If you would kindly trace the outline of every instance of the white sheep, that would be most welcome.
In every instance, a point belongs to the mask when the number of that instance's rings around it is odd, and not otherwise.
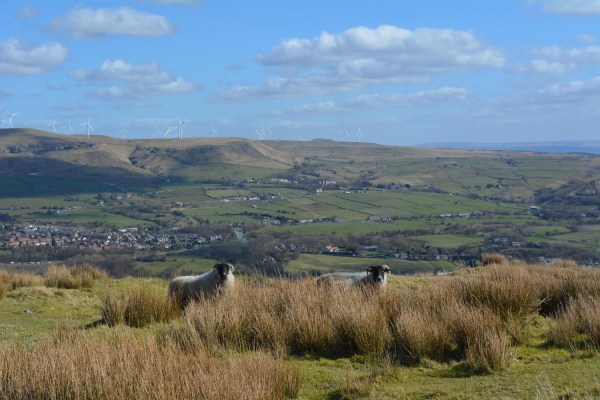
[[[226,263],[219,263],[214,266],[212,271],[198,276],[185,276],[174,278],[169,285],[169,296],[172,298],[179,298],[182,307],[186,305],[192,300],[198,300],[201,296],[208,297],[213,296],[227,290],[233,289],[235,284],[235,279],[233,275],[234,268],[233,265]]]
[[[353,273],[339,272],[327,274],[323,275],[317,279],[317,284],[322,285],[330,285],[335,284],[351,286],[373,286],[385,289],[387,286],[387,278],[386,274],[389,273],[390,269],[387,265],[381,265],[379,266],[371,266],[366,269],[366,272],[357,272]]]

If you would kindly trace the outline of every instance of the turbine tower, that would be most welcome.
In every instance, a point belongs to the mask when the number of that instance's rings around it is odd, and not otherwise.
[[[215,136],[218,136],[218,132],[214,129],[214,124],[213,122],[211,133],[213,138],[215,138]]]
[[[70,124],[71,120],[70,119],[68,123],[65,127],[64,125],[63,128],[66,128],[66,134],[69,135],[69,131],[71,130],[75,131],[74,130],[71,126]]]
[[[20,114],[18,113],[16,113],[12,114],[8,113],[9,119],[9,128],[12,128],[12,117]]]
[[[357,134],[356,132],[357,139],[359,143],[361,142],[361,138],[364,137],[361,132],[361,128],[359,127]]]
[[[270,140],[270,136],[272,135],[271,129],[270,131],[271,124],[269,124],[266,131],[267,135],[267,140]]]
[[[87,130],[87,136],[89,139],[90,132],[90,128],[93,132],[94,131],[90,123],[91,121],[91,116],[90,116],[87,123],[79,124],[82,126],[86,126]]]
[[[178,130],[178,136],[181,141],[183,137],[183,128],[185,125],[185,121],[180,121],[177,117],[177,122],[178,122],[177,126]]]
[[[8,110],[6,108],[1,111],[0,112],[0,126],[1,128],[1,123],[4,122],[8,122],[1,119],[1,115],[6,111]]]
[[[155,130],[154,135],[153,133],[153,137],[157,138],[160,133],[160,131],[155,127],[157,126],[154,126]]]
[[[256,130],[255,132],[257,135],[259,141],[262,140],[263,134],[264,133],[260,130]]]
[[[56,128],[55,124],[56,125],[57,120],[55,119],[52,123],[47,126],[50,127],[52,132],[55,133],[57,132]]]
[[[120,135],[122,135],[122,139],[124,140],[124,134],[125,132],[129,132],[129,131],[125,129],[124,124],[121,123],[121,130],[119,132]]]
[[[349,134],[347,131],[346,126],[345,124],[344,128],[345,129],[339,132],[342,133],[343,133],[344,140],[342,141],[346,142],[346,139]]]

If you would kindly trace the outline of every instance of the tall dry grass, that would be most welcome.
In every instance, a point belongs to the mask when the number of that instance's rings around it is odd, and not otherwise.
[[[6,297],[8,289],[6,284],[0,282],[0,299],[2,299]]]
[[[112,326],[124,324],[134,327],[143,327],[156,322],[166,322],[175,318],[180,315],[181,311],[179,307],[179,303],[167,297],[165,292],[160,288],[142,283],[137,283],[134,287],[127,290],[111,287],[102,294],[101,314],[104,321],[107,325]]]
[[[492,264],[508,264],[509,262],[507,258],[503,255],[499,253],[487,253],[482,256],[482,265],[485,266]]]
[[[42,347],[30,348],[0,345],[0,399],[218,399],[277,399],[296,398],[299,392],[300,382],[299,374],[285,365],[282,359],[266,353],[252,353],[231,355],[213,356],[204,351],[190,351],[168,342],[160,342],[151,336],[135,337],[132,333],[121,330],[109,338],[85,335],[55,341]]]
[[[45,284],[48,287],[52,287],[64,289],[88,289],[93,287],[95,280],[109,277],[106,273],[90,265],[86,265],[70,268],[63,265],[51,266],[46,273]]]
[[[33,274],[29,273],[19,273],[11,276],[12,280],[10,284],[11,290],[15,290],[23,287],[27,287],[44,286],[45,282],[44,278],[38,275]]]
[[[571,300],[563,311],[556,316],[556,323],[550,331],[548,335],[551,342],[560,346],[572,349],[584,347],[590,347],[600,351],[600,299],[587,296],[580,296]]]

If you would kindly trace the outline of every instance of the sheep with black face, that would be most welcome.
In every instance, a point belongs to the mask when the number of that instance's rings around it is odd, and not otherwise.
[[[324,285],[329,285],[336,284],[352,286],[367,286],[376,287],[384,289],[387,287],[387,275],[390,271],[390,268],[386,265],[381,265],[377,266],[369,266],[366,270],[366,272],[358,272],[354,273],[338,272],[323,275],[317,279],[317,284]]]
[[[182,306],[186,305],[192,300],[197,300],[201,297],[210,297],[221,293],[224,291],[233,289],[235,285],[235,279],[233,275],[234,268],[232,264],[226,263],[220,263],[213,266],[213,271],[197,276],[185,276],[174,278],[169,285],[169,296],[173,298],[179,298]]]

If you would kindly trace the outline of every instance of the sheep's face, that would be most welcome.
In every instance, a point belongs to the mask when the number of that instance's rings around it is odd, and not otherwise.
[[[226,263],[219,263],[221,264],[217,264],[214,266],[214,270],[216,270],[219,276],[222,280],[224,280],[228,279],[229,273],[233,273],[234,269],[233,265]]]
[[[386,280],[386,273],[389,273],[390,269],[387,265],[383,265],[379,266],[371,266],[368,268],[366,270],[370,277],[372,282],[378,284],[382,284],[387,281]]]

